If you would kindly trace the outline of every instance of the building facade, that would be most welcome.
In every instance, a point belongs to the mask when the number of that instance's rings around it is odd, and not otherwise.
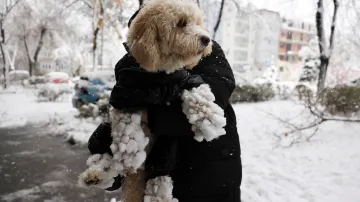
[[[282,17],[282,22],[279,47],[279,52],[278,56],[279,64],[283,64],[290,63],[290,64],[297,63],[301,61],[299,54],[299,52],[303,46],[307,46],[312,38],[316,36],[316,29],[314,25],[302,22],[291,20]]]
[[[218,31],[215,38],[221,45],[233,70],[236,75],[241,75],[243,80],[251,81],[258,77],[263,76],[264,72],[272,65],[276,65],[279,69],[280,75],[290,65],[300,62],[301,60],[298,54],[302,46],[307,45],[310,39],[314,37],[316,33],[314,25],[287,19],[281,18],[280,13],[264,9],[258,9],[250,4],[239,9],[231,3],[227,3],[224,8],[223,17]],[[209,30],[212,32],[217,16],[213,14],[218,12],[218,8],[210,7],[212,9],[205,10]]]
[[[250,81],[262,75],[265,69],[270,66],[271,62],[275,64],[279,50],[279,39],[281,23],[281,19],[279,13],[263,9],[252,11],[254,9],[251,5],[245,8],[238,10],[232,6],[227,5],[224,9],[224,16],[218,32],[215,38],[221,45],[234,71],[244,79]]]

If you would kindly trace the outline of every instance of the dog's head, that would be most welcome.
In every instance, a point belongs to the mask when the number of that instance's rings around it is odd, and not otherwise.
[[[207,55],[211,53],[211,47],[212,45],[208,31],[205,29],[203,13],[201,9],[194,3],[189,1],[173,0],[151,0],[145,4],[131,23],[127,37],[127,44],[131,53],[142,67],[151,72],[164,71],[169,73],[184,67],[191,68],[196,65],[203,55]]]

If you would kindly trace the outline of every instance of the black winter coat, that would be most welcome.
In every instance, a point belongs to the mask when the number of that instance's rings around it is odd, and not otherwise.
[[[236,117],[232,107],[229,103],[229,99],[234,89],[235,85],[233,73],[219,44],[213,41],[213,51],[211,55],[201,60],[197,66],[187,74],[182,71],[178,71],[171,75],[161,75],[164,73],[147,73],[140,68],[136,68],[138,65],[133,57],[126,55],[117,65],[115,69],[116,78],[119,83],[114,87],[110,100],[112,107],[120,109],[137,110],[145,106],[148,110],[149,127],[152,133],[156,135],[157,140],[146,161],[146,170],[149,178],[166,174],[170,175],[174,181],[174,196],[182,202],[190,202],[194,201],[201,202],[240,202],[240,187],[242,174],[240,144],[236,124]],[[216,98],[215,103],[224,109],[227,122],[225,135],[211,142],[196,142],[191,127],[182,111],[180,96],[183,90],[200,85],[203,81],[209,85]],[[108,144],[108,137],[106,142],[104,136],[97,132],[89,139],[89,148],[92,153],[96,153],[101,150],[99,141]],[[102,151],[109,151],[103,147]],[[139,101],[140,97],[145,98]]]

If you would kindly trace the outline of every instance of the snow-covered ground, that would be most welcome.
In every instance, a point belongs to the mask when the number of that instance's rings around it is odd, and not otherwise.
[[[360,124],[348,124],[336,122],[326,122],[319,129],[318,133],[311,141],[293,145],[291,148],[280,147],[290,140],[291,136],[283,136],[280,142],[273,134],[279,134],[286,129],[273,118],[263,111],[270,112],[280,117],[295,118],[298,120],[305,119],[305,117],[301,118],[297,115],[303,110],[301,106],[288,102],[277,101],[257,104],[252,104],[236,105],[235,109],[237,116],[238,124],[238,128],[242,150],[243,173],[242,192],[242,198],[244,202],[334,202],[342,201],[347,202],[360,202],[360,133]]]
[[[20,127],[29,124],[36,124],[46,126],[47,130],[49,130],[49,134],[56,135],[64,135],[68,137],[71,136],[78,142],[82,143],[86,143],[91,134],[102,121],[99,119],[93,120],[92,118],[84,119],[75,118],[78,112],[72,105],[71,100],[72,95],[70,94],[61,97],[59,102],[38,102],[35,89],[25,89],[20,87],[6,90],[7,91],[0,91],[0,127]]]
[[[280,136],[280,139],[273,134],[280,134],[287,129],[284,126],[265,112],[269,112],[279,117],[291,119],[295,122],[306,121],[308,117],[300,113],[304,110],[300,105],[287,101],[274,101],[262,103],[234,105],[237,116],[240,139],[242,150],[243,175],[242,190],[242,201],[247,202],[336,202],[340,201],[349,202],[360,202],[360,134],[360,124],[354,124],[335,122],[327,122],[322,125],[317,133],[310,142],[306,142],[287,147],[293,136]],[[61,102],[37,102],[34,90],[19,88],[15,93],[0,91],[0,127],[14,127],[29,124],[49,124],[53,134],[67,134],[72,136],[79,142],[86,143],[91,134],[99,124],[100,120],[87,120],[74,118],[78,111],[71,106],[71,94]]]

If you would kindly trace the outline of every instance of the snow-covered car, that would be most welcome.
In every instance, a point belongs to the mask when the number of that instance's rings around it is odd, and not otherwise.
[[[45,78],[46,82],[51,83],[69,83],[70,79],[70,77],[67,73],[63,72],[50,72],[45,75]]]
[[[102,72],[98,72],[94,73],[92,72],[86,73],[80,76],[80,80],[76,83],[74,89],[75,89],[75,93],[72,99],[73,107],[78,108],[85,104],[91,104],[89,103],[95,104],[100,98],[102,94],[109,94],[116,82],[115,80],[115,76],[113,71],[106,71]]]

